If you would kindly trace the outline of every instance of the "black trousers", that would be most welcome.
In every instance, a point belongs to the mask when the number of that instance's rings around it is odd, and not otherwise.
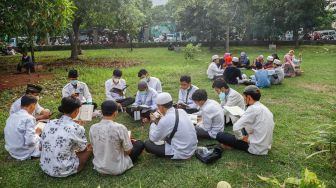
[[[206,132],[203,128],[195,126],[196,133],[198,138],[208,139],[212,139],[207,131]]]
[[[123,106],[121,107],[126,107],[134,103],[135,101],[135,99],[131,97],[128,97],[128,98],[116,100],[116,102],[121,104]]]
[[[170,157],[170,158],[174,156],[170,155],[165,155],[165,144],[161,145],[157,145],[153,142],[149,140],[145,141],[145,148],[147,152],[155,155],[161,157]]]
[[[131,152],[130,155],[129,155],[133,163],[135,163],[142,152],[144,150],[145,146],[144,142],[140,141],[142,140],[138,140],[134,142],[132,142],[133,147]]]
[[[27,72],[35,72],[35,67],[33,62],[29,62],[25,63],[24,64],[20,62],[21,63],[18,63],[17,67],[17,71],[20,72],[22,71],[22,68],[25,68]]]
[[[183,109],[188,113],[186,114],[191,114],[195,113],[199,111],[198,109]]]
[[[220,132],[219,132],[216,137],[216,140],[221,143],[228,146],[241,150],[248,152],[249,145],[248,144],[248,143],[241,140],[237,140],[234,135],[228,133]]]
[[[145,118],[150,119],[150,115],[151,111],[151,110],[144,113],[141,112],[140,115],[141,118]],[[134,111],[129,107],[128,108],[127,106],[126,111],[132,118],[134,118]]]

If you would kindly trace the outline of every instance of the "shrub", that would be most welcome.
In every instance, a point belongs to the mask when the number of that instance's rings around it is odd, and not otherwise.
[[[335,169],[336,167],[336,124],[332,125],[333,124],[327,124],[319,126],[318,126],[317,130],[321,130],[319,131],[315,131],[313,135],[314,135],[311,142],[305,144],[309,144],[309,148],[316,151],[308,156],[307,159],[308,159],[316,155],[321,155],[319,154],[327,153],[328,160],[330,160],[331,164]]]
[[[194,45],[190,43],[191,44],[187,44],[187,45],[183,50],[184,54],[184,58],[188,60],[190,60],[195,59],[196,55],[201,51],[200,46],[201,48],[201,44],[198,44],[194,46]]]
[[[272,185],[272,187],[284,188],[287,186],[291,187],[308,188],[324,188],[326,187],[324,183],[318,179],[316,174],[315,173],[310,171],[307,168],[303,171],[301,179],[293,177],[290,177],[285,180],[284,181],[282,184],[275,178],[271,178],[263,177],[258,175],[259,179],[260,179],[271,185]]]

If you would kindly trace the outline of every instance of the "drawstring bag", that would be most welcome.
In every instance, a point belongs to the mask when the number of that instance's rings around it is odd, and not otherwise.
[[[204,147],[198,147],[195,153],[196,158],[200,160],[202,162],[208,164],[212,163],[216,161],[222,157],[222,152],[223,152],[222,148],[219,145],[215,144],[211,144],[213,145],[208,145]],[[215,147],[212,147],[213,146]]]

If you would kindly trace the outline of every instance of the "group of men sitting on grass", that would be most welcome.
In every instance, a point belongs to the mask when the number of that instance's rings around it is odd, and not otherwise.
[[[75,120],[79,113],[82,105],[91,104],[97,106],[93,101],[88,86],[83,82],[79,81],[79,73],[75,70],[70,70],[68,74],[69,82],[62,90],[62,99],[58,111],[62,114],[59,118],[48,121],[43,129],[36,127],[37,121],[50,118],[51,111],[40,106],[38,102],[42,87],[28,84],[25,94],[14,102],[11,108],[4,132],[5,138],[5,148],[14,159],[23,160],[40,157],[40,167],[47,174],[54,177],[65,177],[77,173],[82,170],[93,153],[93,159],[94,169],[102,174],[119,175],[132,167],[144,149],[149,153],[162,157],[168,157],[172,159],[188,159],[192,157],[197,149],[198,139],[204,139],[217,140],[223,149],[234,148],[256,155],[266,155],[271,148],[274,125],[273,116],[269,109],[260,102],[261,92],[259,88],[253,85],[247,86],[241,94],[229,87],[228,83],[222,78],[215,79],[212,84],[213,89],[218,95],[219,103],[215,100],[209,99],[206,91],[192,84],[190,76],[184,75],[180,77],[179,99],[175,104],[170,94],[162,91],[160,79],[150,76],[145,69],[140,70],[138,74],[139,79],[137,92],[134,98],[126,96],[126,82],[122,77],[122,71],[116,68],[113,72],[112,78],[105,82],[106,100],[100,105],[102,120],[90,127],[89,135],[90,143],[88,142],[82,122]],[[143,124],[149,124],[149,135],[147,141],[136,140],[131,136],[126,126],[116,122],[118,113],[126,112],[133,117],[139,112]],[[232,115],[224,106],[237,106],[246,111],[240,116]],[[198,115],[199,121],[192,122],[189,114]],[[232,125],[233,134],[227,133]],[[141,109],[133,108],[141,105],[146,107]]]
[[[255,85],[259,88],[268,88],[272,85],[277,85],[281,84],[285,77],[293,77],[297,76],[301,74],[300,65],[302,61],[301,54],[297,60],[294,55],[294,51],[290,50],[284,57],[283,64],[277,54],[273,54],[267,57],[266,61],[264,61],[264,56],[260,55],[256,58],[252,65],[250,65],[250,62],[245,52],[242,52],[239,58],[237,57],[232,57],[230,53],[225,53],[223,58],[221,58],[217,55],[212,56],[212,61],[209,65],[207,70],[207,74],[209,79],[214,80],[218,78],[222,78],[229,84],[236,84]],[[241,70],[252,69],[256,73],[249,78],[244,74],[242,74]]]

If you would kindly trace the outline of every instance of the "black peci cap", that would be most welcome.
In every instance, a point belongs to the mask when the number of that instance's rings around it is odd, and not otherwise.
[[[73,69],[71,70],[70,70],[68,74],[68,78],[77,78],[78,76],[78,71]]]
[[[40,93],[42,91],[42,87],[37,85],[31,84],[27,84],[27,87],[26,92],[36,93]]]

